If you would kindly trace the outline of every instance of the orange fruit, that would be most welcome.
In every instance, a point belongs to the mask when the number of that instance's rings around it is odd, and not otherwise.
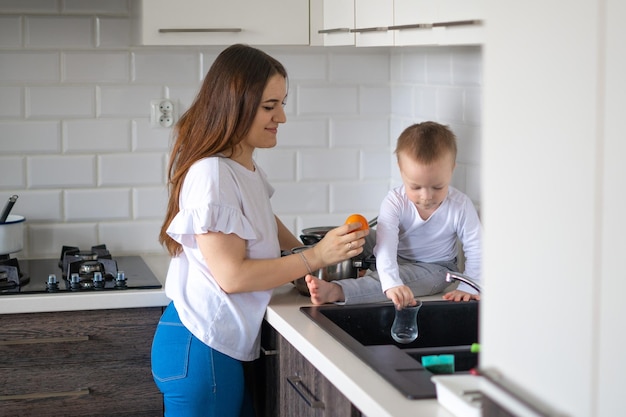
[[[356,223],[361,223],[361,227],[360,228],[355,230],[356,231],[361,230],[365,230],[369,229],[369,225],[367,219],[363,216],[360,214],[352,214],[346,219],[345,224]]]

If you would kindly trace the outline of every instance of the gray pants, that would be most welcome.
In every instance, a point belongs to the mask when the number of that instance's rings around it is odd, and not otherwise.
[[[435,263],[429,263],[419,262],[398,258],[400,277],[404,284],[408,286],[416,297],[436,294],[441,292],[450,285],[445,279],[447,271],[458,272],[456,259]],[[374,270],[368,270],[364,276],[360,278],[332,281],[341,286],[346,300],[336,304],[357,304],[390,301],[383,292],[378,273]],[[375,243],[375,231],[371,230],[370,235],[368,235],[362,256],[366,257],[372,254]]]

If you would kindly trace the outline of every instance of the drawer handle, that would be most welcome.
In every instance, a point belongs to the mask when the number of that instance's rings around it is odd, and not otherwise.
[[[289,383],[298,394],[307,404],[311,408],[320,409],[324,409],[324,403],[316,398],[304,384],[304,382],[297,376],[286,377]]]
[[[160,33],[217,33],[224,32],[233,33],[240,32],[243,30],[240,28],[168,28],[162,28],[157,31]]]
[[[399,25],[391,26],[387,29],[392,30],[415,29],[430,29],[436,27],[466,26],[475,25],[481,25],[483,20],[463,20],[461,21],[435,22],[436,23],[419,23],[415,24]]]
[[[373,32],[386,32],[390,29],[387,27],[372,27],[370,28],[362,28],[350,29],[350,32],[356,33]]]
[[[279,351],[276,349],[265,349],[262,345],[261,347],[261,351],[264,356],[274,356],[278,355]]]
[[[6,340],[0,341],[0,346],[18,345],[41,344],[56,343],[79,342],[91,340],[89,335],[84,336],[64,337],[36,338],[25,339],[11,340]]]
[[[90,395],[91,391],[89,388],[82,388],[77,390],[61,392],[39,393],[24,394],[14,395],[0,395],[0,401],[26,400],[37,399],[41,399],[63,397],[72,397]]]
[[[331,29],[326,29],[318,30],[318,33],[321,34],[342,33],[348,33],[350,32],[350,28],[333,28]]]

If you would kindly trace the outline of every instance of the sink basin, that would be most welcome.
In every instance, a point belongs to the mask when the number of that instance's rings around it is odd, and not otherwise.
[[[394,341],[390,332],[395,315],[394,305],[390,303],[364,304],[352,306],[329,305],[301,307],[300,310],[362,360],[375,370],[408,398],[415,399],[436,398],[436,389],[430,378],[434,374],[421,365],[421,356],[453,353],[455,357],[455,373],[466,372],[478,365],[478,354],[469,352],[472,343],[478,342],[478,322],[479,302],[424,301],[418,313],[418,338],[410,344],[400,344]]]

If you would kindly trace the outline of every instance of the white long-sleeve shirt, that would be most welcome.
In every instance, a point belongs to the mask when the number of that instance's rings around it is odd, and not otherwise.
[[[479,218],[471,199],[463,193],[450,186],[447,197],[431,216],[426,221],[421,218],[415,205],[408,199],[403,185],[390,190],[381,204],[376,231],[376,245],[374,251],[376,258],[376,265],[383,291],[403,284],[399,274],[397,257],[412,261],[431,263],[442,261],[450,261],[458,257],[457,239],[461,241],[466,260],[464,274],[479,282],[481,275],[482,231]],[[474,289],[462,282],[457,289],[476,294]]]

